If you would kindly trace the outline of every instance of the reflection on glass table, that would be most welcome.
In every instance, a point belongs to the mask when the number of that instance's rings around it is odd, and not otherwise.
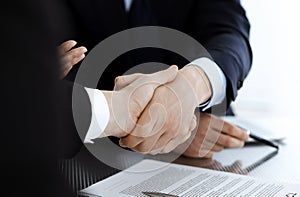
[[[243,159],[238,159],[230,161],[230,158],[224,161],[224,159],[219,159],[219,160],[214,158],[210,159],[202,159],[190,158],[182,156],[175,160],[174,163],[188,165],[199,167],[206,168],[214,170],[229,172],[233,173],[246,175],[251,171],[265,162],[266,162],[278,154],[278,150],[276,149],[261,157],[257,157],[259,158],[251,163],[252,162],[243,162]]]

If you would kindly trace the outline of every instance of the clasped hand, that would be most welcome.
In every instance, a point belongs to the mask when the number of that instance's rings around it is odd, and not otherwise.
[[[187,140],[191,136],[191,132],[197,125],[194,113],[196,106],[208,100],[211,95],[211,90],[209,82],[202,70],[194,66],[190,66],[182,69],[173,74],[173,79],[170,78],[170,70],[174,70],[174,67],[167,70],[149,75],[136,74],[117,78],[115,86],[116,93],[124,91],[130,87],[134,87],[134,91],[130,94],[130,98],[123,97],[122,104],[128,107],[128,120],[124,120],[124,116],[120,109],[115,109],[112,113],[118,121],[119,128],[114,130],[122,129],[122,133],[120,141],[120,145],[142,153],[149,154],[167,153],[171,151],[179,145]],[[118,96],[112,96],[114,103],[122,103],[117,100]],[[136,83],[139,81],[144,83]],[[163,81],[168,82],[163,84]]]

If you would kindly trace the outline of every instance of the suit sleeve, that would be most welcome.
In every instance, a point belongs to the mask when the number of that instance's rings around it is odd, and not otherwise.
[[[208,51],[214,60],[222,70],[225,75],[227,82],[226,95],[228,104],[236,98],[238,89],[242,88],[243,82],[250,70],[252,61],[252,54],[249,42],[249,36],[250,26],[244,10],[241,5],[239,0],[205,0],[201,1],[195,0],[194,3],[195,5],[192,12],[191,18],[189,19],[191,27],[191,35],[199,41]]]
[[[1,165],[3,170],[0,177],[5,180],[2,184],[2,196],[42,196],[47,197],[58,196],[78,196],[71,192],[62,175],[59,165],[60,156],[68,154],[74,154],[80,144],[80,140],[75,129],[72,113],[72,94],[73,85],[68,85],[58,79],[59,68],[56,51],[56,39],[54,35],[57,29],[61,29],[58,25],[62,20],[64,15],[60,11],[59,2],[52,0],[41,1],[33,0],[28,1],[7,1],[1,5],[0,9],[2,14],[1,21],[1,46],[3,50],[1,54],[1,70],[0,74],[2,95],[0,99],[2,118],[1,131]],[[86,93],[83,88],[79,87],[83,96],[77,102],[89,107]],[[17,181],[21,183],[17,189],[11,183]],[[57,16],[60,20],[52,19]]]

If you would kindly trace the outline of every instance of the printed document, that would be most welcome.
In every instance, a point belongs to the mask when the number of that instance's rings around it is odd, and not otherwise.
[[[91,196],[113,197],[146,196],[141,192],[161,192],[176,195],[182,197],[219,197],[234,197],[238,196],[249,197],[259,197],[264,196],[273,197],[300,197],[300,184],[288,184],[266,181],[247,176],[239,175],[231,173],[211,170],[202,168],[176,164],[171,164],[159,161],[151,160],[144,160],[127,169],[95,184],[79,192]]]

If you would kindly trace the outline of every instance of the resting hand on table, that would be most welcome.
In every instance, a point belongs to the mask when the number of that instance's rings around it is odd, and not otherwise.
[[[207,101],[211,96],[211,87],[208,79],[202,70],[196,66],[187,66],[179,71],[174,81],[171,82],[156,89],[152,99],[141,115],[134,130],[127,136],[120,140],[120,145],[142,153],[150,154],[167,153],[171,151],[180,144],[187,140],[190,136],[192,131],[196,125],[196,120],[194,113],[196,106]]]
[[[59,53],[60,57],[61,64],[60,75],[61,78],[64,78],[68,73],[74,65],[81,61],[85,56],[86,51],[87,53],[87,49],[84,47],[80,47],[73,49],[72,48],[77,44],[76,41],[72,40],[70,40],[61,44],[58,48]]]
[[[128,135],[134,129],[139,118],[146,107],[151,100],[156,89],[164,84],[168,83],[174,80],[178,72],[177,66],[171,66],[170,68],[162,71],[151,74],[136,74],[125,76],[117,77],[115,81],[115,91],[102,91],[107,100],[110,111],[110,119],[106,128],[101,137],[109,136],[124,137]]]
[[[190,143],[188,147],[183,154],[189,157],[200,158],[198,157],[211,158],[214,152],[218,152],[223,150],[225,148],[238,148],[243,147],[245,142],[249,137],[247,132],[238,127],[228,123],[217,117],[213,115],[205,113],[200,113],[197,129],[194,130],[195,134],[194,137],[186,141],[185,143]]]

